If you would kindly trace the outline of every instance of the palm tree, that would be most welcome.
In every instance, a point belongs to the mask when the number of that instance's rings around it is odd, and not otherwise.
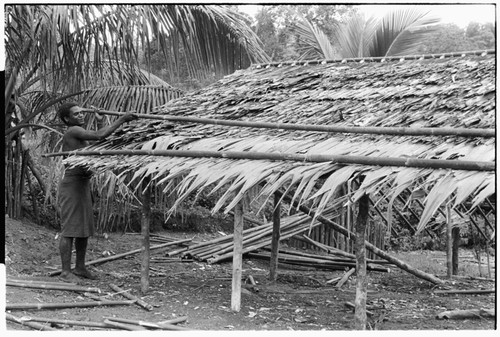
[[[6,196],[9,216],[19,217],[24,183],[23,169],[33,161],[23,161],[24,149],[20,132],[27,127],[31,129],[42,128],[58,132],[44,123],[54,118],[54,105],[68,98],[72,98],[89,105],[93,104],[109,110],[130,108],[140,113],[148,111],[155,105],[161,105],[175,96],[176,90],[147,72],[139,69],[139,56],[143,50],[148,51],[152,40],[158,41],[158,48],[173,66],[186,65],[192,77],[199,77],[209,69],[224,73],[229,73],[252,62],[264,62],[270,60],[262,49],[259,40],[249,27],[242,14],[226,6],[211,5],[9,5],[5,7],[5,48],[6,52],[5,119],[6,153]],[[182,60],[178,51],[182,47],[185,56]]]
[[[295,30],[303,47],[301,59],[314,58],[334,59],[339,58],[382,57],[409,55],[416,53],[419,45],[423,38],[434,31],[435,27],[439,20],[430,16],[428,11],[423,10],[417,6],[405,6],[390,11],[380,19],[372,17],[366,18],[363,13],[356,13],[347,20],[344,24],[339,26],[335,35],[335,44],[331,43],[327,36],[316,27],[305,19],[298,22]]]

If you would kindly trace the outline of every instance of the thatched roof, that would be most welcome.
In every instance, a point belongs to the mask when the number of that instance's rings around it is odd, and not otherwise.
[[[152,113],[232,120],[330,125],[422,128],[433,127],[492,129],[495,125],[495,54],[488,52],[455,57],[403,59],[338,61],[271,65],[256,65],[228,76],[208,87],[172,101],[157,109]],[[364,175],[362,186],[351,196],[354,203],[363,193],[389,187],[396,195],[406,188],[423,190],[427,192],[426,205],[419,229],[427,222],[439,206],[451,196],[454,206],[467,200],[472,208],[495,193],[495,172],[350,164],[215,158],[196,158],[149,156],[75,156],[66,160],[74,164],[85,163],[97,170],[116,170],[120,172],[134,172],[134,180],[148,175],[157,183],[167,183],[165,191],[177,190],[180,194],[177,206],[186,196],[205,188],[226,190],[213,210],[224,208],[227,212],[253,187],[260,185],[265,196],[281,188],[293,190],[294,196],[299,201],[314,200],[319,212],[335,194],[340,185],[357,176]],[[140,120],[124,128],[122,132],[91,148],[103,150],[120,149],[166,149],[345,155],[380,157],[407,157],[495,162],[495,138],[490,137],[426,136],[403,136],[293,131]]]

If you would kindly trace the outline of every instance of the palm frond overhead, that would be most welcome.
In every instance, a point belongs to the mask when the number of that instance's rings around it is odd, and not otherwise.
[[[95,72],[106,65],[105,60],[112,60],[119,69],[117,74],[132,67],[137,67],[139,52],[146,48],[153,37],[158,40],[160,49],[172,64],[180,64],[178,49],[181,44],[187,54],[187,65],[194,76],[197,69],[212,68],[216,71],[228,73],[241,68],[244,56],[251,62],[265,62],[269,59],[261,47],[261,43],[253,31],[249,28],[241,14],[222,5],[109,5],[11,5],[6,7],[6,37],[7,69],[36,68],[28,82],[40,75],[52,75],[54,84],[64,80],[65,85],[75,91],[80,91],[79,82],[74,83],[70,81]]]
[[[300,46],[302,47],[298,50],[301,54],[298,60],[316,59],[320,58],[329,59],[333,59],[337,58],[337,53],[326,35],[323,31],[303,17],[301,17],[292,30],[299,36]]]
[[[374,43],[374,37],[378,21],[372,17],[367,18],[361,13],[357,13],[348,19],[336,32],[336,39],[343,58],[354,58],[374,56],[369,53]]]
[[[155,109],[153,113],[229,120],[349,126],[379,126],[491,129],[495,126],[495,54],[480,53],[456,57],[391,60],[380,62],[317,62],[313,64],[257,65],[245,71],[239,71],[206,88],[171,101]],[[468,210],[495,193],[495,171],[465,171],[446,169],[352,164],[218,158],[139,156],[70,156],[65,162],[74,165],[87,165],[98,171],[114,170],[134,175],[129,184],[134,187],[148,175],[152,184],[165,184],[165,193],[178,192],[178,201],[172,211],[191,195],[203,190],[221,192],[213,211],[228,211],[254,187],[259,187],[261,196],[268,197],[276,191],[289,191],[295,200],[315,207],[319,215],[337,195],[336,191],[340,185],[359,178],[360,186],[348,195],[351,203],[367,192],[374,197],[383,189],[385,197],[391,202],[403,191],[421,190],[428,193],[419,229],[425,228],[425,223],[443,203],[464,202]],[[495,162],[495,138],[488,137],[432,136],[404,136],[329,133],[250,128],[161,121],[139,120],[124,128],[119,134],[91,147],[96,150],[121,149],[154,149],[230,151],[313,155],[318,154],[408,158],[486,161]]]
[[[375,39],[370,52],[370,56],[376,57],[383,56],[396,56],[416,54],[418,47],[425,36],[433,32],[440,19],[429,16],[429,12],[424,11],[418,6],[405,7],[388,12],[382,19],[375,32]]]

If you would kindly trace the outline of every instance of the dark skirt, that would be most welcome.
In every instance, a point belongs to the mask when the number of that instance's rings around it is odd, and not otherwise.
[[[90,179],[88,176],[76,175],[70,175],[66,174],[61,182],[59,186],[59,200],[61,215],[61,235],[65,237],[77,237],[79,238],[92,236],[94,233],[93,205],[90,186]]]

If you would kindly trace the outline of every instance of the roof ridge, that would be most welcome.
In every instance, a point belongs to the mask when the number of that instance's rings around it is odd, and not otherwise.
[[[280,62],[262,63],[252,64],[249,68],[258,68],[275,66],[276,67],[280,67],[286,65],[294,66],[295,65],[314,65],[321,64],[336,63],[359,62],[359,63],[370,62],[402,61],[409,60],[438,59],[457,57],[463,57],[472,55],[481,56],[496,54],[496,49],[488,49],[486,50],[479,50],[460,52],[430,54],[396,56],[382,57],[371,57],[349,58],[326,60],[328,59],[316,60],[292,61]]]

